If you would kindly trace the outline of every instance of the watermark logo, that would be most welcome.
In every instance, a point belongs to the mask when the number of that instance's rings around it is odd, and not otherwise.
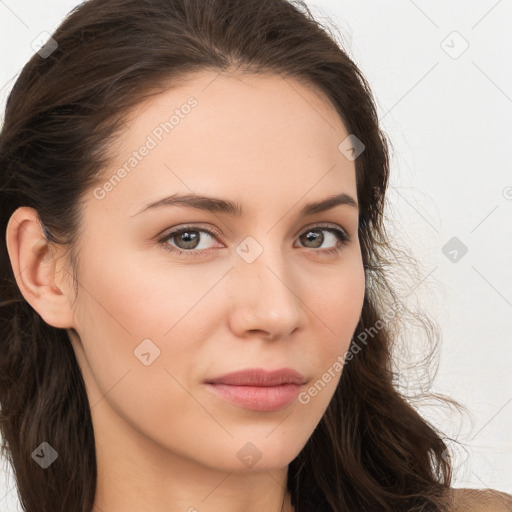
[[[453,59],[457,59],[468,49],[469,45],[468,41],[457,31],[452,31],[440,44],[441,48]]]
[[[48,58],[58,47],[57,41],[51,37],[49,33],[43,30],[31,43],[31,48],[36,52],[44,59]]]
[[[363,143],[358,137],[353,134],[351,134],[343,140],[338,146],[338,150],[350,161],[355,161],[358,156],[364,151],[365,147]]]
[[[145,339],[134,349],[134,354],[140,362],[146,366],[150,366],[160,355],[161,352],[158,346],[150,339]]]
[[[254,466],[262,457],[262,453],[252,442],[247,442],[237,453],[238,458],[246,467],[250,468]]]
[[[261,255],[263,251],[263,247],[252,237],[248,236],[237,246],[236,250],[237,254],[249,264],[253,262]]]
[[[442,248],[442,253],[453,263],[457,263],[468,253],[468,248],[460,239],[456,237],[452,237]]]
[[[48,468],[58,457],[58,453],[50,444],[46,442],[42,442],[31,454],[32,458],[44,469]]]

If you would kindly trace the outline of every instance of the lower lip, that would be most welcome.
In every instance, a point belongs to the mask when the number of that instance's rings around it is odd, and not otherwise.
[[[282,385],[265,387],[261,386],[246,386],[206,383],[207,387],[218,395],[230,401],[247,409],[258,411],[276,411],[292,403],[297,398],[301,388],[301,385],[291,383]]]

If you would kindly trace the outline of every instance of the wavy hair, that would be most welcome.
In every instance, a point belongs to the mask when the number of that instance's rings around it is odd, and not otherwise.
[[[332,103],[349,133],[361,140],[366,148],[355,161],[359,219],[359,237],[366,278],[364,303],[352,344],[374,328],[370,341],[346,364],[338,386],[326,412],[299,455],[288,465],[288,486],[296,512],[307,512],[310,504],[327,506],[334,511],[439,512],[446,510],[446,495],[451,483],[451,466],[442,434],[426,421],[397,387],[392,350],[408,311],[404,304],[391,322],[374,329],[389,308],[401,303],[393,286],[389,267],[397,253],[384,226],[385,195],[389,176],[389,150],[386,136],[380,128],[374,100],[368,82],[331,30],[316,20],[303,0],[88,0],[72,10],[52,35],[56,45],[51,41],[25,64],[8,97],[0,141],[0,244],[0,326],[0,432],[3,438],[2,452],[14,470],[20,502],[27,512],[92,512],[97,475],[93,426],[84,383],[67,331],[46,324],[19,292],[7,252],[5,233],[10,216],[20,205],[35,208],[51,244],[66,244],[73,271],[77,269],[81,222],[81,199],[94,187],[111,157],[109,150],[123,128],[123,122],[130,111],[146,98],[177,85],[199,71],[210,70],[221,72],[272,73],[314,86]],[[31,453],[44,439],[59,452],[58,460],[44,471],[32,460]],[[435,331],[427,316],[420,318],[430,341],[434,341]]]

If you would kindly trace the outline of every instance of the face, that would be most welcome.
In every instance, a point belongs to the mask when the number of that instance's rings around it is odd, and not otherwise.
[[[317,92],[293,80],[271,75],[226,76],[203,72],[186,84],[157,96],[138,106],[126,122],[126,129],[113,151],[115,158],[103,175],[104,181],[85,197],[77,274],[80,285],[73,313],[75,334],[69,331],[86,383],[98,442],[110,432],[112,439],[125,437],[152,445],[158,454],[173,454],[188,461],[228,471],[262,470],[286,466],[301,451],[326,409],[340,379],[340,359],[346,352],[361,314],[365,284],[359,241],[355,164],[337,148],[349,135],[331,104]],[[205,383],[232,372],[254,368],[269,371],[289,368],[303,376],[303,383],[269,387],[213,386]],[[356,205],[343,202],[323,211],[301,211],[308,205],[340,194],[352,197]],[[206,196],[227,202],[236,208],[205,200],[189,205],[161,200],[184,195]]]

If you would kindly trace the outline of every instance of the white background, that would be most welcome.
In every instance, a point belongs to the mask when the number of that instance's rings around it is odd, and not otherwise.
[[[422,281],[409,283],[417,303],[434,317],[443,330],[440,365],[432,390],[453,397],[468,408],[471,420],[439,413],[433,407],[421,410],[442,431],[457,438],[466,447],[467,453],[456,449],[456,487],[490,487],[512,493],[512,346],[512,273],[511,269],[512,223],[512,37],[507,35],[512,24],[512,0],[419,1],[317,0],[307,2],[318,18],[329,17],[338,28],[347,50],[366,76],[375,95],[382,127],[393,143],[389,218],[393,225],[390,232],[409,247],[422,266]],[[52,33],[68,12],[80,2],[69,0],[36,1],[32,0],[0,0],[0,105],[3,110],[8,92],[19,71],[32,54],[31,43],[43,30]],[[5,480],[0,468],[0,510],[14,512],[17,504],[14,478]],[[441,250],[453,236],[457,237],[469,250],[454,263]]]

